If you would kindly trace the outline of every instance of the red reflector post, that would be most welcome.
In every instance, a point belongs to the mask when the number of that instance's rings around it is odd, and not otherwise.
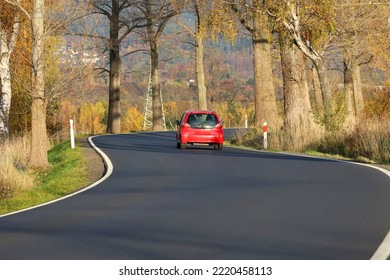
[[[267,132],[268,130],[267,122],[264,122],[263,125],[263,132]]]

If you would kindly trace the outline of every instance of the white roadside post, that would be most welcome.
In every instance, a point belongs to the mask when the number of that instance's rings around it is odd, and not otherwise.
[[[248,117],[249,116],[245,115],[245,128],[248,128]]]
[[[267,122],[264,122],[263,125],[263,136],[264,146],[264,150],[267,150],[268,146],[267,132],[268,130]]]
[[[70,119],[70,135],[71,145],[71,149],[74,149],[75,147],[74,131],[74,123],[73,119]]]

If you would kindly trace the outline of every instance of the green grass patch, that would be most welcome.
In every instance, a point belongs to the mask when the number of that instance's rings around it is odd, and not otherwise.
[[[88,184],[88,175],[86,169],[86,162],[83,155],[82,148],[78,147],[72,150],[69,141],[66,141],[57,145],[48,152],[48,157],[50,165],[49,169],[44,171],[40,171],[34,174],[36,179],[36,186],[30,189],[16,194],[13,197],[0,200],[0,214],[3,214],[19,210],[47,202],[56,199],[73,192]]]
[[[334,154],[319,152],[315,150],[307,150],[305,153],[305,154],[316,157],[320,157],[339,160],[343,160],[350,161],[354,159],[350,158],[338,154]]]

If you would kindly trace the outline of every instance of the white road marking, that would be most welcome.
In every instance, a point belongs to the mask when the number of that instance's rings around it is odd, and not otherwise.
[[[389,258],[390,254],[390,230],[389,232],[375,253],[371,258],[371,260],[386,260]]]

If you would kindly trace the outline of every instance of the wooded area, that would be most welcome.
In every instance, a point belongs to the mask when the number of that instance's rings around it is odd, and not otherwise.
[[[0,0],[0,137],[3,142],[27,135],[31,141],[29,169],[47,168],[48,139],[62,139],[67,137],[70,117],[76,120],[76,132],[85,134],[116,133],[142,130],[145,95],[150,85],[152,93],[153,130],[162,130],[164,115],[169,129],[174,129],[174,123],[185,109],[215,109],[222,118],[226,127],[244,126],[246,115],[252,128],[260,128],[266,120],[271,133],[270,147],[274,149],[302,151],[313,149],[349,154],[349,145],[356,154],[386,163],[390,162],[390,3],[386,0],[310,0],[306,1],[268,0],[91,0],[87,1],[67,0]],[[254,132],[253,138],[258,139],[259,133]]]

